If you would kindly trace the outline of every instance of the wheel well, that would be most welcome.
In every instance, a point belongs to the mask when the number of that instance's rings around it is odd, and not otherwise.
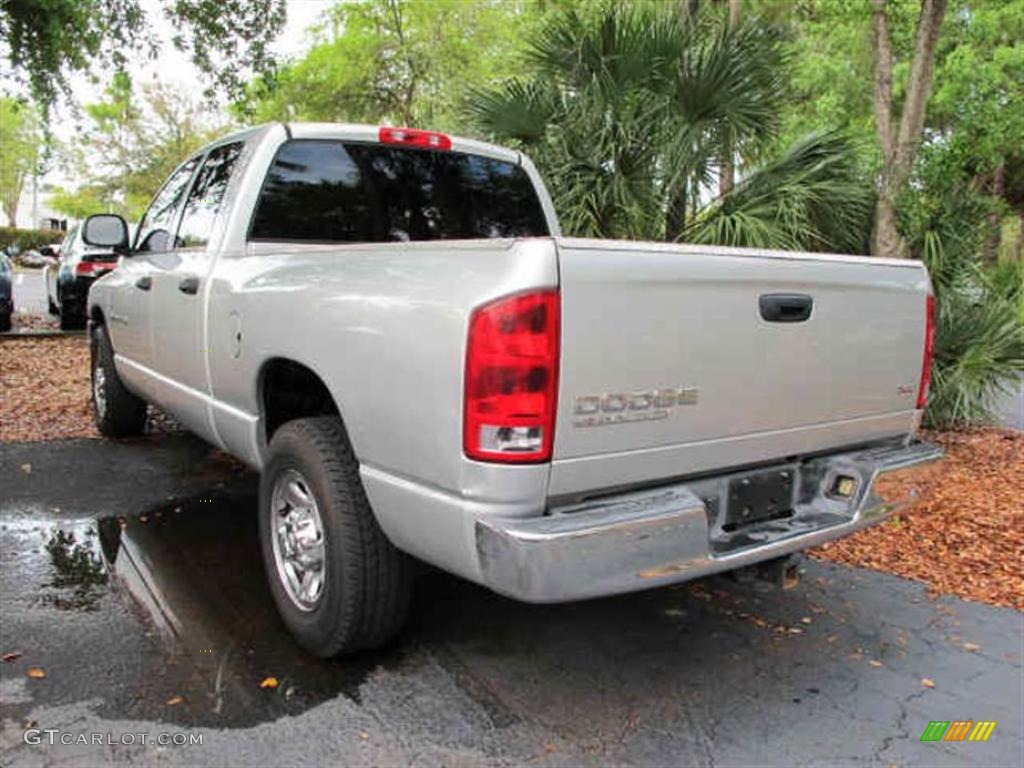
[[[337,415],[339,411],[327,387],[315,372],[301,364],[287,359],[276,359],[267,363],[262,370],[260,396],[264,419],[266,442],[270,441],[275,431],[283,424],[294,419],[322,415]]]
[[[102,310],[97,306],[93,306],[90,312],[89,318],[94,326],[101,326],[105,324],[105,322]]]

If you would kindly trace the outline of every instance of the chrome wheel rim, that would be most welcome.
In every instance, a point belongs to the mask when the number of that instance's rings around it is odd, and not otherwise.
[[[292,603],[302,611],[312,611],[322,598],[326,565],[324,527],[313,492],[304,477],[296,469],[287,469],[276,478],[271,496],[270,524],[276,570],[279,580]]]
[[[107,403],[105,389],[105,371],[102,364],[97,364],[93,370],[93,389],[94,405],[98,416],[102,419],[106,415]]]

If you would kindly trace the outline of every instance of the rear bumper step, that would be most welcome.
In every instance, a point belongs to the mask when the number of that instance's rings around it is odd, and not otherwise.
[[[559,602],[634,591],[679,582],[764,561],[821,544],[875,524],[916,500],[918,493],[911,468],[940,459],[944,451],[936,445],[915,441],[832,455],[796,463],[615,496],[551,510],[548,516],[526,519],[487,518],[476,521],[476,548],[485,583],[497,592],[530,602]],[[767,471],[793,475],[780,486],[793,496],[779,504],[786,508],[737,527],[735,509],[730,506],[730,495],[738,484],[761,483]]]

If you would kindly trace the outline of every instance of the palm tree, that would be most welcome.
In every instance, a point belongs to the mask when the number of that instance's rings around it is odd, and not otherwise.
[[[754,16],[732,26],[711,13],[682,14],[675,4],[612,4],[586,16],[572,11],[553,19],[541,30],[525,55],[524,74],[472,94],[467,109],[476,126],[496,139],[519,144],[530,153],[548,179],[566,232],[590,236],[701,241],[760,246],[836,250],[858,246],[870,212],[871,186],[858,177],[850,146],[838,135],[809,137],[763,169],[741,168],[741,181],[724,198],[713,200],[714,181],[722,166],[721,147],[733,147],[741,160],[774,137],[785,101],[786,56],[780,29]]]

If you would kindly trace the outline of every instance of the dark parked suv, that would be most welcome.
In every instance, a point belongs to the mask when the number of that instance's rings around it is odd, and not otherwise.
[[[11,262],[4,253],[0,253],[0,332],[5,332],[11,329],[11,316],[14,310],[12,288],[13,279]]]
[[[83,328],[86,322],[86,304],[90,286],[99,277],[114,269],[117,265],[118,255],[109,249],[99,249],[86,245],[81,238],[81,228],[77,226],[70,230],[60,247],[60,256],[58,262],[43,269],[50,313],[60,315],[60,327],[65,330]]]

